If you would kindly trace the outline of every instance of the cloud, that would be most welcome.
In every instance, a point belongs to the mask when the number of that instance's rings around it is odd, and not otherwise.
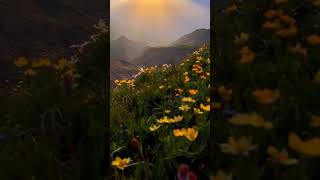
[[[130,39],[148,42],[159,45],[165,45],[179,38],[180,36],[200,28],[209,28],[210,24],[210,8],[193,0],[151,0],[154,2],[141,7],[142,1],[151,1],[149,0],[111,0],[111,33],[115,33],[127,36]],[[136,5],[140,1],[141,4]],[[155,4],[158,1],[160,4]]]

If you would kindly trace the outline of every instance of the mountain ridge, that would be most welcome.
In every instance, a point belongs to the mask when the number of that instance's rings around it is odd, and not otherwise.
[[[196,30],[190,33],[186,34],[182,36],[172,43],[171,42],[168,46],[160,47],[150,47],[145,50],[141,56],[137,58],[133,61],[135,64],[149,66],[165,64],[175,64],[179,63],[181,59],[185,58],[186,56],[194,51],[198,48],[210,42],[210,30],[208,29],[196,29]]]
[[[146,46],[144,50],[140,56],[136,58],[131,58],[122,54],[126,54],[122,49],[116,49],[120,46],[116,47],[111,45],[111,49],[123,55],[111,61],[111,72],[110,76],[112,80],[119,79],[116,77],[120,77],[124,79],[129,79],[133,74],[131,73],[137,72],[137,68],[141,66],[152,66],[166,64],[178,64],[183,59],[193,52],[197,49],[210,41],[210,29],[198,29],[182,36],[173,42],[179,42],[176,45],[172,46],[172,43],[167,46],[161,46],[156,47]],[[117,39],[123,42],[130,42],[131,40],[124,36]],[[124,72],[128,72],[127,76]],[[112,69],[116,69],[113,72]]]

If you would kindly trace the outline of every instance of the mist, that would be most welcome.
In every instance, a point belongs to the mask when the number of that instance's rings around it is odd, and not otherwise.
[[[141,0],[111,0],[111,15],[110,19],[111,37],[115,37],[123,35],[132,40],[139,41],[143,41],[149,43],[150,45],[163,46],[167,45],[180,37],[197,29],[210,27],[210,8],[191,0],[161,0],[161,5],[165,4],[165,7],[153,6],[147,6],[149,7],[142,10],[137,8],[136,2]]]

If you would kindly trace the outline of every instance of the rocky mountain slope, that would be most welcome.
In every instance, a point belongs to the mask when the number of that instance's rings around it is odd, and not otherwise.
[[[201,46],[206,43],[210,40],[210,30],[208,29],[198,29],[190,33],[185,35],[180,38],[171,44],[169,45],[172,46],[179,46],[183,45],[188,46],[194,46],[198,47]]]
[[[210,30],[208,29],[199,29],[183,36],[166,47],[153,47],[146,49],[142,55],[138,58],[133,61],[135,64],[147,66],[166,64],[175,64],[179,63],[181,59],[185,58],[186,56],[194,51],[198,48],[205,44],[210,42]]]
[[[111,71],[111,75],[110,73],[111,80],[120,79],[128,79],[137,72],[138,66],[150,66],[166,64],[177,64],[181,62],[181,58],[182,60],[197,49],[205,44],[210,42],[210,29],[198,29],[191,33],[185,35],[180,38],[169,45],[164,47],[146,47],[145,48],[146,44],[132,41],[125,37],[121,37],[118,39],[111,42],[111,59],[113,59],[110,65]],[[136,56],[141,53],[139,57]]]
[[[123,36],[122,36],[117,39],[112,41],[111,42],[110,49],[110,53],[111,61],[115,59],[125,59],[129,61],[134,59],[140,56],[143,52],[147,44],[143,42],[137,42],[130,40],[127,37]]]

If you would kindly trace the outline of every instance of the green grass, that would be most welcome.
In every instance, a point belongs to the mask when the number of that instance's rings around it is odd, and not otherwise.
[[[209,138],[209,112],[202,110],[203,114],[196,114],[192,108],[200,108],[200,103],[208,105],[210,75],[205,73],[210,73],[209,55],[209,47],[206,46],[195,52],[180,64],[175,66],[167,65],[160,67],[151,67],[141,70],[137,78],[135,78],[133,83],[120,82],[111,94],[111,129],[112,139],[111,144],[112,160],[118,156],[122,158],[130,157],[131,161],[128,167],[123,170],[115,169],[115,177],[133,177],[136,179],[173,179],[178,171],[178,167],[180,163],[188,164],[195,173],[201,178],[209,177],[208,168],[200,169],[202,164],[208,167],[208,151],[207,142]],[[175,137],[173,133],[173,129],[189,128],[193,127],[198,130],[198,136],[193,142],[184,137]],[[158,122],[159,119],[165,116],[169,118],[180,116],[184,117],[182,121],[168,124]],[[195,101],[194,103],[182,102],[182,97],[192,97]],[[191,71],[196,63],[202,68],[202,72]],[[178,108],[183,104],[190,106],[191,110],[183,111]],[[154,124],[161,125],[159,129],[152,131],[148,128]],[[195,88],[199,92],[194,95],[190,95],[188,91]],[[190,79],[190,82],[185,82],[185,71]],[[138,146],[133,145],[132,139],[138,140]],[[184,90],[180,95],[176,89]],[[205,79],[199,77],[202,75]]]

